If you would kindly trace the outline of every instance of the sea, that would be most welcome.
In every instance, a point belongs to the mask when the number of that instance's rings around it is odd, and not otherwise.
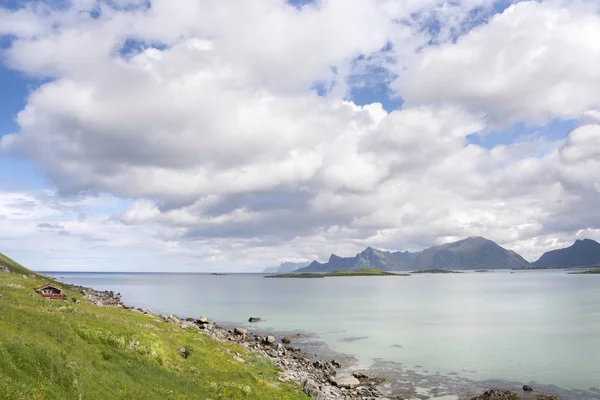
[[[50,272],[58,281],[118,292],[126,304],[149,309],[159,313],[191,317],[205,316],[219,323],[291,335],[300,347],[319,356],[341,358],[350,370],[366,369],[385,376],[388,380],[383,389],[413,399],[458,399],[490,387],[519,390],[524,383],[533,386],[537,393],[554,394],[565,400],[600,400],[600,275],[575,275],[563,270],[495,270],[485,273],[468,271],[458,274],[415,274],[411,276],[337,277],[318,279],[266,279],[264,274],[112,273]],[[262,322],[249,326],[249,316],[259,316]]]

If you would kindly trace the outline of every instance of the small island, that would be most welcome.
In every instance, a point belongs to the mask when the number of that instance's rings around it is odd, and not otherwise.
[[[438,274],[457,273],[461,273],[461,272],[449,270],[441,269],[428,269],[424,270],[420,270],[411,272],[413,274]]]
[[[388,272],[372,268],[364,268],[366,269],[353,270],[355,271],[338,270],[328,273],[293,273],[273,275],[266,275],[265,278],[315,278],[338,277],[368,276],[409,276],[409,274],[400,274]]]
[[[600,268],[596,268],[598,269],[587,270],[574,272],[569,272],[569,274],[600,274]]]

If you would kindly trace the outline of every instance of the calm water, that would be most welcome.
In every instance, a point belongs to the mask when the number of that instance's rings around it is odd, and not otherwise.
[[[587,389],[600,387],[600,275],[569,275],[562,271],[497,271],[490,273],[475,273],[432,275],[415,275],[408,277],[357,277],[314,279],[264,279],[262,275],[238,274],[219,276],[204,274],[137,274],[53,273],[61,281],[122,293],[125,303],[161,312],[197,317],[203,314],[216,321],[245,324],[249,316],[258,315],[265,320],[258,326],[282,331],[309,331],[337,351],[355,356],[361,367],[369,367],[375,358],[401,363],[403,367],[431,373],[456,374],[477,380],[496,379],[554,385],[567,389]]]

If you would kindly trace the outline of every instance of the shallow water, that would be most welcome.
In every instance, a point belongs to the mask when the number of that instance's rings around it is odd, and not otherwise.
[[[246,324],[249,316],[258,315],[264,319],[256,327],[281,331],[309,331],[336,351],[356,356],[359,367],[368,368],[374,363],[391,362],[400,369],[435,375],[454,376],[477,381],[497,380],[558,386],[563,389],[586,390],[600,387],[600,275],[568,275],[564,271],[545,270],[541,271],[495,271],[491,273],[475,273],[431,275],[415,275],[408,277],[345,277],[318,279],[265,279],[260,274],[234,274],[217,276],[206,274],[146,274],[54,273],[62,281],[121,293],[125,303],[162,312],[196,317],[204,315],[219,322]]]

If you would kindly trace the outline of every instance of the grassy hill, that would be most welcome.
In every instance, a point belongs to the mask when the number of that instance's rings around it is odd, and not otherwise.
[[[135,313],[129,310],[96,306],[86,302],[80,292],[68,289],[65,285],[59,284],[68,296],[68,300],[47,300],[34,293],[34,288],[53,282],[49,279],[38,275],[30,276],[31,271],[3,256],[0,262],[19,274],[0,272],[0,399],[145,399],[308,399],[299,387],[277,381],[277,367],[269,360],[247,352],[237,345],[218,342],[192,328],[184,329],[152,316]],[[180,356],[176,349],[184,347],[188,353],[187,359]],[[236,352],[244,359],[244,363],[235,360]]]
[[[28,269],[1,253],[0,254],[0,272],[1,272],[7,269],[9,272],[21,274],[34,274],[34,272]]]

